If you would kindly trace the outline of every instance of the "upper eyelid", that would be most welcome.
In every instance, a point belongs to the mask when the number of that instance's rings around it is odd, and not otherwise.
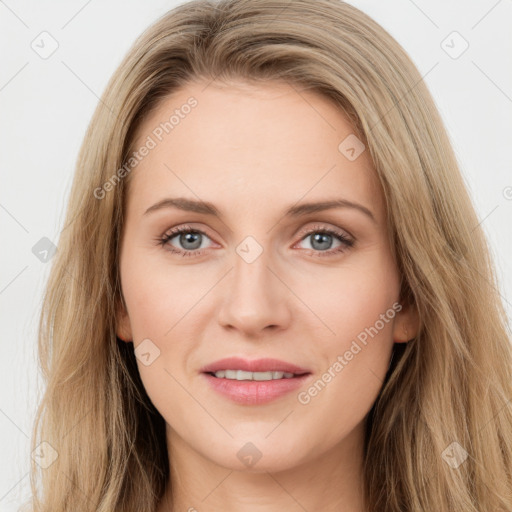
[[[306,236],[310,234],[316,230],[320,231],[324,230],[336,232],[340,231],[342,234],[347,236],[352,239],[355,239],[351,232],[344,228],[336,226],[328,225],[331,223],[325,223],[323,224],[319,223],[315,223],[315,225],[307,228],[301,228],[297,233],[298,235],[302,235]]]

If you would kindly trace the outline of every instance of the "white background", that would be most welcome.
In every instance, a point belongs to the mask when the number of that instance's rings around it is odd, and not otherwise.
[[[29,438],[35,409],[41,390],[36,363],[36,331],[44,283],[50,266],[34,256],[31,248],[44,236],[57,243],[78,151],[93,111],[111,75],[134,40],[150,23],[180,2],[159,0],[149,3],[141,0],[115,1],[84,0],[39,2],[33,1],[0,0],[0,37],[2,48],[0,60],[0,174],[0,222],[3,244],[0,256],[1,355],[0,364],[0,511],[13,512],[28,495]],[[444,119],[482,225],[490,241],[500,280],[500,291],[510,318],[512,314],[512,199],[511,133],[512,109],[512,1],[483,0],[476,2],[425,0],[351,1],[387,29],[407,51],[425,78]],[[48,31],[58,42],[58,49],[48,59],[42,59],[30,46],[42,31]],[[469,49],[453,60],[440,45],[454,30],[469,43]],[[460,42],[452,37],[446,41],[457,49]]]

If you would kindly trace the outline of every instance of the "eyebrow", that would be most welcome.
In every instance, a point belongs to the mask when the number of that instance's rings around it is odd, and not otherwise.
[[[283,212],[285,217],[298,217],[330,209],[339,208],[349,208],[358,210],[370,218],[375,223],[377,223],[375,216],[370,209],[360,204],[344,199],[334,199],[317,202],[304,203],[297,205],[293,205]],[[222,216],[219,210],[212,203],[203,201],[179,197],[180,198],[164,198],[151,206],[143,213],[146,215],[152,212],[166,208],[176,208],[181,210],[214,216],[221,218]]]

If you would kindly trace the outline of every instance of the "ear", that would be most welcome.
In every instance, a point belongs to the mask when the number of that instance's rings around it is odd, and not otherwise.
[[[121,300],[119,304],[117,309],[116,320],[116,333],[117,337],[126,342],[132,342],[133,340],[131,325],[125,304],[124,305],[124,300]]]
[[[419,329],[419,317],[417,309],[414,304],[405,304],[402,308],[396,315],[393,330],[393,338],[396,343],[406,343],[418,335]]]

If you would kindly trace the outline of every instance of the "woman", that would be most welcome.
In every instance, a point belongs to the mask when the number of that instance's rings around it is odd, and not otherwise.
[[[336,0],[225,0],[218,2],[200,0],[181,5],[158,20],[136,42],[112,78],[95,113],[81,150],[67,214],[44,301],[39,344],[41,363],[48,386],[37,417],[32,445],[54,455],[41,471],[41,495],[36,498],[38,465],[33,462],[33,511],[321,510],[398,512],[430,510],[464,512],[512,510],[511,348],[489,251],[438,112],[415,66],[392,37],[360,10]]]

